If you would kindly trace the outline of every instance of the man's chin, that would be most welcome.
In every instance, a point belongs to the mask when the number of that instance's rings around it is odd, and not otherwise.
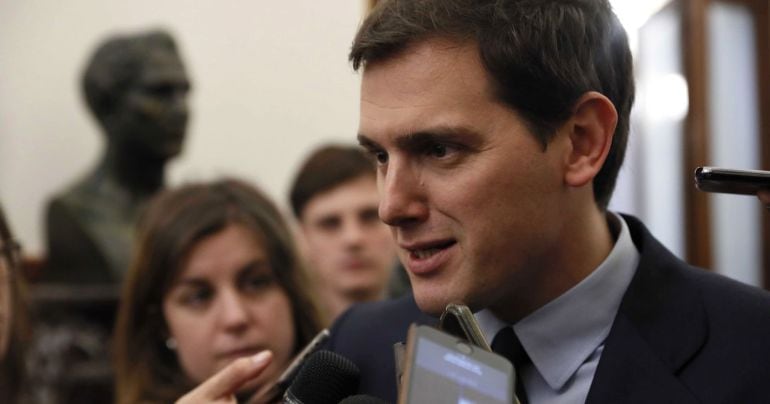
[[[414,297],[417,304],[421,311],[433,317],[440,317],[449,303],[456,303],[456,301],[443,296],[439,296],[426,293],[420,293],[415,290],[414,293]]]

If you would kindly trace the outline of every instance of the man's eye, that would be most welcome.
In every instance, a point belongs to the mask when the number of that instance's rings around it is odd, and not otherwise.
[[[447,154],[447,145],[437,143],[430,146],[429,147],[429,154],[433,156],[434,157],[441,158],[446,156]]]
[[[328,217],[318,221],[318,227],[325,231],[333,231],[337,229],[341,226],[341,219],[338,217]]]
[[[376,207],[375,208],[367,209],[360,213],[360,219],[363,223],[368,224],[377,224],[381,223],[378,215],[378,211]]]
[[[378,151],[372,153],[374,157],[379,164],[383,164],[387,163],[388,159],[388,154],[382,151]]]

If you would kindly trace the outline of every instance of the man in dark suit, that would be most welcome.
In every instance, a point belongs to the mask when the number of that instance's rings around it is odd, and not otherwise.
[[[528,402],[770,402],[763,382],[770,379],[770,303],[768,294],[685,264],[661,246],[637,219],[606,210],[624,155],[634,91],[631,56],[625,33],[606,0],[385,0],[378,5],[359,30],[350,55],[354,68],[363,70],[359,141],[378,162],[379,215],[391,228],[414,289],[414,298],[360,306],[344,314],[333,327],[330,347],[353,360],[362,370],[361,392],[396,401],[392,343],[404,340],[409,322],[431,322],[450,302],[465,302],[475,313],[486,336],[501,354],[517,347],[519,354],[511,357],[524,388],[517,393]]]

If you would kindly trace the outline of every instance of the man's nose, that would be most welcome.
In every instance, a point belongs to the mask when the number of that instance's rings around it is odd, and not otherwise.
[[[386,172],[380,174],[380,188],[381,198],[378,212],[382,221],[391,226],[403,227],[426,220],[428,215],[428,209],[425,199],[424,184],[420,181],[418,169],[396,159],[391,159]]]
[[[354,218],[347,218],[349,219],[344,221],[342,231],[342,238],[347,245],[359,245],[364,238],[365,229],[364,228],[364,224],[358,220]]]

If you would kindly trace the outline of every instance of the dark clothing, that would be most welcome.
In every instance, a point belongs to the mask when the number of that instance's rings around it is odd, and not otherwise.
[[[651,235],[640,221],[625,215],[634,243],[640,253],[640,262],[632,282],[625,294],[607,340],[587,398],[587,403],[757,403],[770,402],[770,391],[765,387],[770,378],[770,293],[688,265],[674,256]],[[396,387],[394,374],[393,343],[406,340],[407,327],[411,322],[428,323],[437,321],[419,312],[413,298],[408,297],[394,301],[368,304],[352,308],[334,324],[329,348],[349,358],[358,365],[362,373],[360,392],[396,402]]]
[[[379,397],[394,403],[396,402],[396,387],[395,364],[393,344],[406,341],[408,328],[411,323],[428,324],[436,324],[439,320],[420,312],[411,294],[395,300],[357,305],[347,311],[336,320],[331,332],[331,338],[326,348],[336,352],[352,360],[361,370],[360,393]]]

